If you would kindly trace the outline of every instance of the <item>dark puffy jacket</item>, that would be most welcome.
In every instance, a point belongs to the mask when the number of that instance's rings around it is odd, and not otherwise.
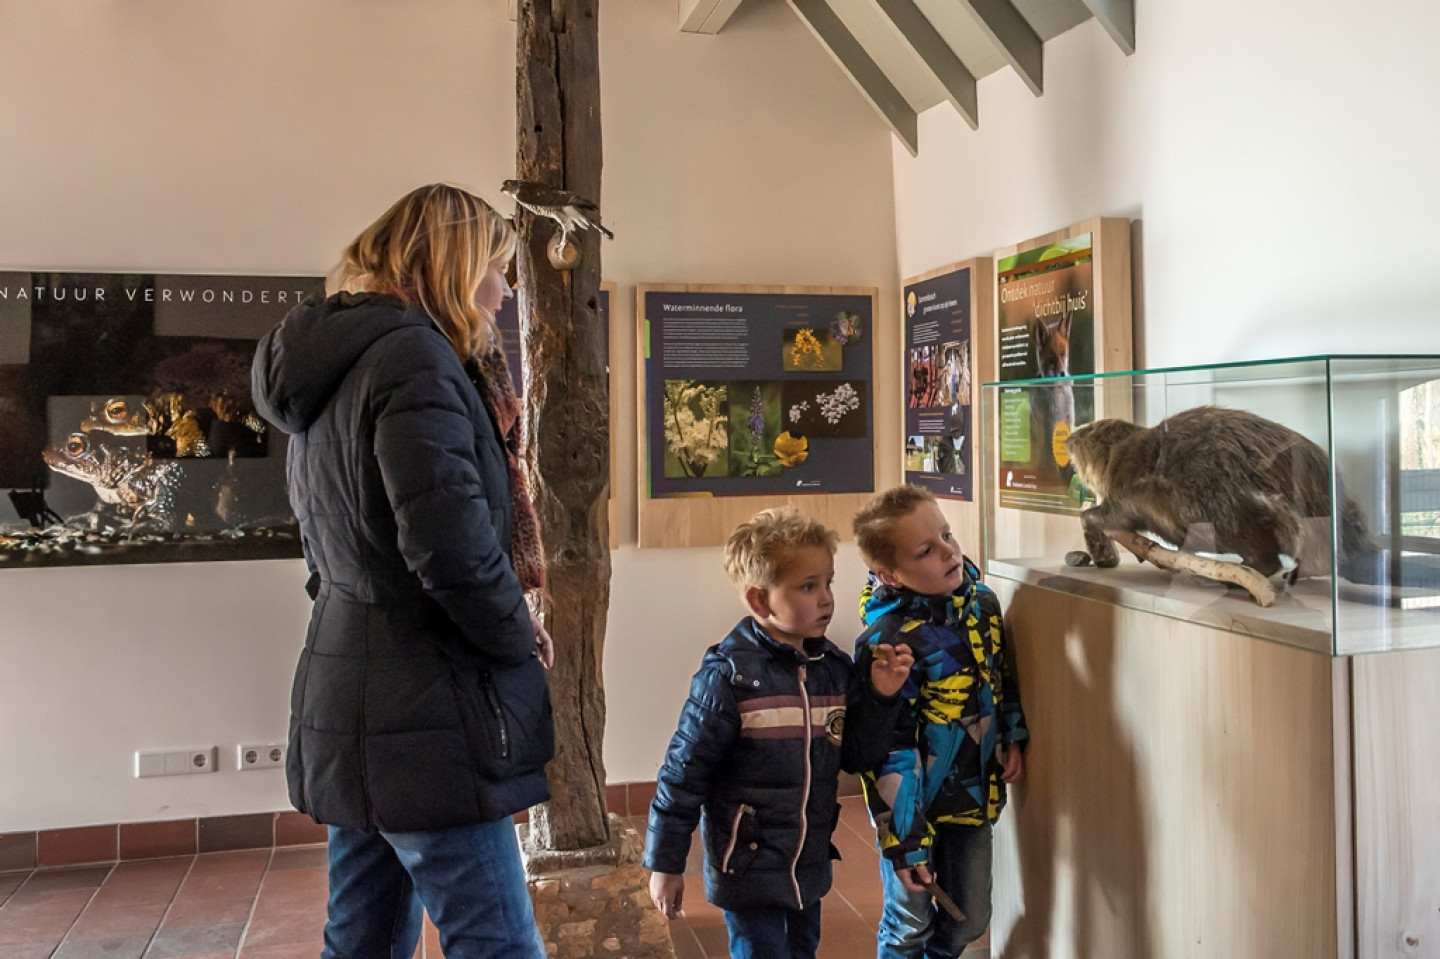
[[[776,641],[748,616],[718,645],[708,650],[694,679],[659,776],[647,833],[645,866],[653,871],[683,875],[694,827],[702,820],[706,898],[723,909],[763,906],[802,908],[820,899],[832,886],[832,858],[839,858],[830,840],[838,820],[838,776],[841,769],[860,772],[883,759],[903,700],[898,696],[882,700],[859,674],[850,658],[823,638],[807,640],[805,653]]]
[[[501,438],[468,372],[426,314],[391,297],[343,294],[302,304],[260,342],[253,367],[253,395],[261,414],[291,436],[288,453],[289,493],[300,524],[314,608],[294,681],[287,770],[292,803],[321,823],[359,829],[421,832],[491,821],[549,798],[543,767],[554,751],[548,689],[520,584],[509,562],[511,498]]]

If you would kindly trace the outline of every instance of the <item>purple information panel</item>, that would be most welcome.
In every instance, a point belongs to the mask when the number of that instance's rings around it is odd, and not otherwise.
[[[517,398],[523,400],[524,390],[522,333],[520,328],[517,297],[512,296],[503,301],[500,309],[494,316]],[[608,357],[609,341],[609,290],[602,288],[599,292],[597,314],[605,338]]]
[[[972,272],[968,267],[907,285],[903,290],[905,342],[902,376],[906,391],[905,422],[905,482],[925,488],[938,497],[973,501],[971,298]]]
[[[701,292],[645,292],[645,399],[647,406],[648,483],[651,497],[866,492],[873,491],[872,365],[873,297],[861,294]]]

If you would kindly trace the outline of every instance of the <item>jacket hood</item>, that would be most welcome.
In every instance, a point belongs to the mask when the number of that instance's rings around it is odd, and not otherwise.
[[[420,308],[407,310],[402,300],[389,295],[340,293],[322,300],[312,296],[294,308],[283,321],[260,340],[252,365],[252,397],[261,416],[289,434],[301,433],[312,424],[358,360],[376,341],[394,331],[411,326],[434,326],[429,317]]]

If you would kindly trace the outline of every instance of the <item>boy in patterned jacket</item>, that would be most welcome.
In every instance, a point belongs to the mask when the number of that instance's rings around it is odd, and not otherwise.
[[[888,757],[861,779],[881,850],[884,909],[878,934],[877,959],[954,959],[987,929],[991,913],[992,827],[1005,803],[1005,785],[1024,778],[1023,745],[1028,739],[997,597],[979,581],[979,571],[961,552],[932,494],[915,486],[899,486],[874,497],[854,518],[855,539],[872,573],[861,595],[861,614],[866,627],[856,642],[856,659],[863,667],[878,650],[902,638],[913,649],[914,665],[902,693],[907,702]]]
[[[866,769],[884,758],[903,702],[898,695],[913,662],[906,646],[880,645],[864,679],[848,656],[823,637],[835,607],[831,587],[837,534],[789,509],[763,510],[733,533],[725,550],[725,567],[751,612],[721,643],[708,650],[694,679],[659,776],[647,834],[645,866],[653,871],[650,890],[657,907],[670,919],[679,915],[683,904],[685,863],[697,821],[702,824],[706,897],[724,911],[733,959],[813,959],[820,935],[820,898],[831,888],[832,835],[838,819],[838,772]]]

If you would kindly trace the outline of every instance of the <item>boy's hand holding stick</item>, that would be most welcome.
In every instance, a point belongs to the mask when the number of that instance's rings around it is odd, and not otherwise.
[[[898,878],[903,886],[913,892],[926,892],[933,898],[936,904],[958,922],[964,922],[966,918],[964,913],[953,900],[939,886],[926,864],[922,863],[913,866],[901,866],[897,868]]]
[[[894,645],[883,643],[874,646],[872,650],[873,658],[870,671],[870,681],[872,686],[880,695],[888,697],[899,692],[908,678],[915,659],[907,644]]]

